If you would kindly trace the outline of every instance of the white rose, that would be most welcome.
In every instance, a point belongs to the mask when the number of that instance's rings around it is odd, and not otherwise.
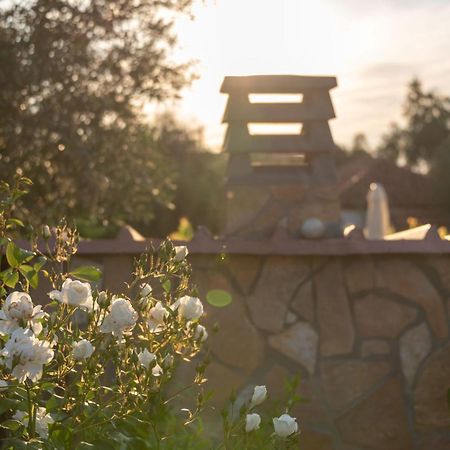
[[[203,306],[201,302],[198,298],[189,296],[183,296],[176,302],[171,307],[175,309],[178,308],[178,312],[179,316],[187,320],[196,320],[200,318],[203,314]]]
[[[158,365],[160,364],[156,364],[152,369],[152,375],[156,377],[161,376],[163,372],[163,369]]]
[[[80,281],[67,278],[64,282],[60,291],[56,290],[52,291],[48,294],[52,300],[56,300],[62,303],[68,304],[82,308],[90,311],[94,308],[90,283],[84,283]]]
[[[149,296],[152,292],[152,288],[150,284],[146,283],[140,285],[140,295],[141,297],[145,297]]]
[[[185,246],[176,246],[174,247],[175,253],[175,258],[174,256],[175,261],[179,262],[185,259],[189,252],[187,247]]]
[[[11,370],[12,376],[22,383],[27,378],[34,382],[39,380],[42,375],[43,365],[49,363],[55,354],[51,348],[51,343],[46,341],[41,341],[34,336],[31,330],[26,330],[22,328],[18,328],[12,333],[10,338],[6,343],[0,354],[4,358],[6,366]]]
[[[146,349],[143,350],[143,351],[138,354],[138,359],[139,363],[147,369],[148,369],[151,363],[155,358],[155,354],[154,354],[150,352]]]
[[[10,294],[6,299],[5,304],[3,309],[7,312],[9,317],[14,320],[20,321],[21,320],[28,321],[32,316],[34,306],[30,296],[26,293],[17,291]]]
[[[75,360],[80,361],[86,359],[90,357],[94,351],[94,347],[92,345],[88,340],[84,339],[76,343],[73,348],[73,352],[72,353]]]
[[[45,407],[38,407],[36,411],[36,421],[35,425],[37,434],[42,438],[47,439],[49,434],[48,432],[48,428],[50,424],[54,423],[54,419],[47,413]],[[17,411],[12,418],[19,421],[27,428],[29,418],[28,413],[21,411]]]
[[[119,339],[122,339],[123,333],[131,331],[135,325],[138,317],[137,313],[133,308],[129,300],[122,298],[117,298],[112,301],[110,308],[110,311],[100,327],[100,331],[104,333],[111,333]]]
[[[30,295],[24,292],[15,291],[8,295],[0,312],[0,334],[10,334],[18,328],[30,326],[36,335],[42,331],[41,319],[48,315],[42,311],[41,305],[34,306]]]
[[[260,416],[256,413],[246,414],[246,419],[245,430],[247,433],[251,432],[251,431],[259,429],[260,424],[261,420]]]
[[[150,309],[148,318],[147,319],[147,323],[149,330],[153,332],[161,330],[164,324],[164,320],[167,316],[170,313],[166,310],[163,305],[159,300],[155,306]]]
[[[194,336],[195,340],[200,340],[198,341],[203,342],[207,340],[208,336],[208,334],[205,327],[202,325],[198,324],[195,330]]]
[[[253,407],[263,403],[267,396],[267,390],[266,386],[262,385],[263,386],[255,386],[253,394],[251,401],[251,407]]]
[[[298,425],[296,419],[287,414],[283,414],[278,418],[273,418],[273,421],[275,432],[280,438],[285,438],[298,431]]]

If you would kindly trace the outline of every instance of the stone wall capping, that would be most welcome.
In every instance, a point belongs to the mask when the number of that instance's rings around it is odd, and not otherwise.
[[[289,235],[287,228],[287,218],[282,218],[279,222],[275,229],[271,239],[276,242],[288,241],[292,240]]]
[[[215,239],[213,235],[209,229],[203,226],[198,226],[196,231],[191,242],[193,243],[197,243],[204,244],[208,242],[212,242],[214,245]]]
[[[273,240],[263,240],[234,237],[214,237],[205,227],[200,227],[192,241],[174,241],[175,245],[187,245],[191,254],[212,254],[222,253],[255,255],[328,256],[406,254],[450,254],[450,241],[433,238],[433,230],[426,239],[418,240],[371,240],[347,238],[318,239],[318,240],[297,239],[290,236],[283,236],[284,231],[276,230]],[[80,240],[78,251],[79,255],[127,254],[131,255],[140,254],[152,245],[156,247],[162,243],[163,239],[142,239],[136,240],[131,233],[126,236],[124,231],[119,237],[112,239],[104,239]],[[24,248],[30,248],[25,241],[18,244]],[[46,250],[42,242],[39,247],[42,251]]]

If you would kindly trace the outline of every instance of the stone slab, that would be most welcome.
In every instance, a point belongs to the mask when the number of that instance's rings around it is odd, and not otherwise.
[[[236,281],[241,291],[244,295],[248,294],[254,283],[259,272],[262,262],[262,258],[257,256],[237,255],[232,255],[229,259],[228,266],[229,270]]]
[[[405,332],[401,338],[399,343],[400,353],[400,359],[403,373],[407,382],[410,386],[413,384],[417,370],[422,362],[430,352],[432,347],[432,339],[431,334],[426,324],[423,323]]]
[[[229,280],[224,274],[217,272],[197,272],[193,271],[193,279],[199,287],[200,298],[204,300],[208,292],[213,289],[219,289],[227,291],[232,296],[232,303],[224,307],[215,307],[203,301],[206,315],[205,324],[210,331],[216,323],[219,329],[216,334],[209,333],[209,343],[212,354],[225,364],[241,369],[249,373],[258,367],[264,358],[265,348],[264,340],[258,331],[248,318],[244,299],[233,289]]]
[[[315,302],[313,290],[313,284],[312,280],[308,280],[301,286],[291,304],[291,308],[301,317],[305,320],[311,323],[315,323]]]
[[[353,349],[355,334],[350,308],[349,301],[344,285],[342,269],[340,261],[332,258],[314,278],[315,289],[317,300],[317,311],[320,340],[320,353],[324,356],[330,356],[350,353]]]
[[[339,448],[334,445],[334,441],[332,436],[330,434],[320,433],[314,430],[304,429],[301,433],[298,439],[299,443],[299,448],[307,450],[334,450]]]
[[[362,341],[361,348],[361,355],[363,358],[375,355],[379,356],[380,355],[386,355],[391,352],[391,348],[388,342],[380,339],[368,339]]]
[[[300,284],[309,274],[309,264],[297,258],[273,256],[267,259],[258,280],[253,293],[247,298],[251,319],[257,328],[274,333],[279,332],[283,329],[288,306],[296,289]]]
[[[371,388],[391,371],[390,365],[383,361],[370,361],[370,362],[354,360],[348,361],[326,361],[321,364],[321,373],[322,385],[328,401],[334,410],[339,411],[354,402],[359,398],[367,394]]]
[[[307,369],[308,373],[312,375],[314,373],[317,359],[318,335],[316,331],[309,323],[303,322],[298,322],[286,330],[279,334],[270,336],[269,341],[270,346],[294,361],[300,364]]]
[[[377,281],[380,287],[385,287],[422,307],[432,330],[438,339],[444,339],[448,337],[448,321],[443,302],[438,292],[424,273],[413,264],[405,258],[381,259],[377,265]]]
[[[399,336],[404,329],[416,319],[417,315],[417,311],[413,308],[378,296],[374,294],[370,294],[363,299],[356,301],[354,305],[354,309],[358,332],[360,336],[369,338],[378,337],[395,338]]]
[[[392,378],[380,387],[370,396],[337,420],[337,425],[345,444],[352,444],[366,449],[377,450],[408,450],[414,448],[411,439],[402,392],[401,382],[397,378]]]
[[[421,373],[417,378],[414,394],[414,405],[417,428],[421,431],[435,431],[439,429],[448,429],[450,425],[450,419],[449,408],[447,402],[447,392],[450,388],[450,344],[431,354],[426,361]]]
[[[357,256],[359,257],[354,257],[345,262],[345,278],[348,290],[351,296],[355,296],[362,292],[373,290],[375,287],[375,266],[372,257],[368,256]]]

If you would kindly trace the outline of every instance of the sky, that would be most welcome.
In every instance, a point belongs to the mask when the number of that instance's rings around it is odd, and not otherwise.
[[[227,97],[219,92],[222,79],[228,75],[275,74],[335,75],[339,84],[331,93],[337,117],[331,124],[335,141],[340,144],[349,144],[356,133],[362,132],[366,134],[371,145],[376,145],[383,132],[387,131],[390,122],[401,120],[402,102],[405,96],[407,83],[416,75],[423,81],[425,88],[433,88],[450,95],[450,0],[205,0],[194,7],[195,21],[184,18],[176,22],[180,45],[176,57],[181,59],[192,58],[197,60],[196,70],[200,78],[183,92],[181,100],[170,106],[179,111],[179,117],[189,124],[203,126],[206,143],[215,150],[220,150],[225,128],[221,121]]]

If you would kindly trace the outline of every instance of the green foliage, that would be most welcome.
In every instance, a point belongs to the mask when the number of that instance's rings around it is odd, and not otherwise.
[[[173,177],[160,150],[149,143],[148,134],[154,135],[156,127],[148,127],[141,112],[143,105],[174,97],[192,79],[190,65],[175,63],[171,56],[176,40],[172,26],[176,16],[189,12],[192,0],[137,0],[133,1],[111,0],[65,1],[37,0],[32,2],[4,2],[0,8],[0,142],[0,172],[11,181],[16,173],[27,174],[36,182],[33,192],[22,201],[19,219],[56,225],[62,215],[71,219],[95,220],[97,225],[135,221],[146,224],[153,218],[156,205],[168,205],[172,199],[174,187]]]
[[[405,120],[405,126],[401,127],[396,124],[391,124],[391,130],[382,138],[382,142],[378,149],[380,156],[387,157],[393,160],[405,159],[408,164],[413,167],[421,163],[425,163],[432,167],[439,163],[439,155],[441,146],[450,139],[450,98],[433,91],[425,91],[419,79],[415,79],[408,85],[408,91],[403,110],[403,116]]]
[[[378,154],[393,161],[404,160],[411,168],[422,167],[429,169],[429,175],[433,181],[438,203],[450,205],[450,184],[448,174],[450,167],[450,98],[433,91],[425,91],[420,81],[415,79],[408,85],[408,93],[405,101],[403,114],[405,121],[404,128],[396,124],[391,124],[390,131],[382,137],[382,141],[378,149]]]
[[[5,269],[0,275],[1,302],[0,329],[0,432],[4,449],[97,449],[226,450],[298,449],[298,434],[294,418],[288,417],[294,427],[283,438],[274,433],[271,418],[263,418],[261,426],[246,431],[247,419],[264,400],[266,394],[250,401],[232,395],[230,405],[223,409],[224,436],[207,436],[202,418],[210,394],[203,392],[208,355],[203,343],[207,335],[201,322],[203,310],[200,300],[194,296],[197,290],[190,282],[191,269],[185,258],[186,249],[175,247],[168,239],[158,248],[151,248],[136,259],[132,281],[120,295],[98,290],[87,283],[72,279],[99,281],[102,273],[95,267],[83,266],[70,269],[72,256],[76,253],[78,236],[63,220],[53,231],[46,227],[30,233],[30,250],[22,248],[14,233],[27,226],[12,220],[18,193],[27,181],[17,177],[14,186],[2,184],[0,219],[0,258]],[[43,306],[33,304],[32,297],[41,277],[45,277],[55,289],[49,293],[50,301]],[[194,357],[197,363],[193,379],[183,379],[180,387],[173,386],[177,369],[181,364],[193,364]],[[288,384],[289,400],[277,410],[288,410],[296,401],[296,386]],[[211,298],[221,307],[231,300],[226,292],[217,290]]]
[[[450,169],[450,131],[449,136],[437,148],[430,171],[430,175],[434,183],[436,194],[441,201],[442,204],[447,205],[447,209],[450,209],[450,177],[448,176]]]
[[[165,204],[156,205],[154,219],[148,222],[138,219],[130,223],[145,236],[157,236],[164,237],[178,229],[183,223],[183,217],[187,219],[194,230],[200,225],[205,226],[214,232],[219,232],[223,221],[223,202],[225,197],[224,186],[226,167],[226,155],[210,153],[202,144],[202,139],[200,131],[192,130],[182,126],[169,115],[162,115],[158,121],[158,126],[150,133],[145,136],[150,147],[154,148],[157,153],[163,153],[167,171],[171,173],[173,184],[173,196],[168,209]]]
[[[102,277],[102,273],[100,269],[92,266],[80,266],[75,269],[69,272],[69,275],[84,281],[89,281],[93,282],[98,281]]]
[[[0,182],[0,265],[3,269],[0,273],[0,294],[3,296],[8,288],[14,288],[19,285],[26,288],[28,286],[36,288],[38,284],[38,274],[46,263],[46,258],[39,252],[21,248],[12,240],[20,231],[24,231],[25,226],[23,222],[13,217],[18,199],[27,193],[27,189],[31,183],[30,179],[23,177],[15,177],[12,186],[5,182]],[[5,268],[5,260],[8,267]]]

